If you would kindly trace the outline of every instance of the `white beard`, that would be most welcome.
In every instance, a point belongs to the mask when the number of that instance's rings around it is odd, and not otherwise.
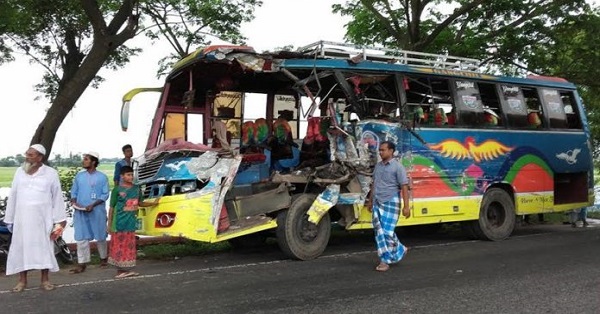
[[[27,173],[29,173],[33,167],[35,165],[32,163],[30,163],[26,161],[24,161],[21,166],[22,169]]]

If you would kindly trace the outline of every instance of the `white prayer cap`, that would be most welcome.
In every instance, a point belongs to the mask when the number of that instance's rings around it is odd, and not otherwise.
[[[98,152],[94,152],[92,151],[85,154],[86,155],[91,156],[97,158],[95,159],[99,159],[99,154]]]
[[[40,144],[35,144],[29,147],[35,150],[41,154],[44,155],[46,154],[46,150],[44,146]]]

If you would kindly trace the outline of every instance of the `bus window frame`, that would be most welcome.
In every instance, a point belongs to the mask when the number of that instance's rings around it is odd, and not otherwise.
[[[429,75],[400,74],[395,76],[398,92],[398,96],[400,102],[398,110],[401,112],[400,117],[404,117],[417,125],[427,127],[444,128],[457,126],[448,124],[448,114],[456,112],[455,97],[450,85],[452,84],[452,77]],[[439,90],[433,88],[432,79],[439,81],[445,81],[448,91],[448,95],[445,95]],[[438,126],[435,122],[435,116],[431,124],[430,115],[436,113],[433,111],[441,109],[446,116]],[[429,89],[428,93],[423,93],[423,91],[415,91],[415,86]],[[415,114],[420,106],[423,117],[415,117]],[[443,109],[448,107],[452,108],[448,113]],[[419,102],[414,102],[418,96],[422,97]],[[443,99],[444,95],[449,99]],[[414,95],[409,98],[409,94]],[[435,99],[441,97],[442,99]]]
[[[560,95],[563,106],[563,111],[565,111],[567,126],[566,130],[581,131],[583,130],[583,125],[584,125],[581,112],[580,105],[576,98],[577,94],[574,90],[561,89],[557,89]],[[566,106],[563,97],[568,97],[570,101],[569,105],[571,106],[572,113],[569,113],[565,110]],[[576,121],[576,125],[572,126],[571,121],[570,123],[569,115],[575,116]]]
[[[462,128],[483,128],[483,120],[484,110],[480,92],[476,80],[471,80],[464,78],[449,78],[450,84],[451,93],[453,94],[456,119],[456,126]],[[476,104],[475,105],[477,110],[469,110],[467,105],[463,101],[464,98],[460,97],[457,84],[458,81],[473,83],[473,87],[470,87],[477,91],[477,95],[469,95],[475,97]],[[472,112],[476,113],[475,116],[476,123],[474,124],[470,123],[466,124],[463,120],[463,112]],[[467,95],[461,95],[464,96],[469,96]]]
[[[505,126],[510,129],[527,129],[528,125],[527,120],[527,107],[525,103],[525,99],[523,95],[522,86],[517,84],[498,82],[496,88],[499,95],[500,105],[501,105],[503,114],[506,120]],[[514,88],[518,89],[516,95],[508,95],[507,93]],[[521,103],[518,105],[520,110],[516,110],[516,103],[511,104],[511,100],[515,99]],[[516,123],[519,121],[515,118],[516,116],[521,117],[523,121],[522,125]]]
[[[530,125],[526,129],[537,131],[538,130],[544,130],[548,129],[549,122],[542,99],[540,92],[541,87],[539,86],[525,85],[520,86],[526,106],[528,123]],[[536,97],[531,99],[537,99],[537,109],[531,109],[529,104],[528,99],[525,95],[525,90],[532,90]],[[532,127],[529,119],[529,115],[535,112],[538,116],[541,124],[536,127]]]

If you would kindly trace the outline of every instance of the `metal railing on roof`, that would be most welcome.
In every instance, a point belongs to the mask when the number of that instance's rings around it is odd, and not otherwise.
[[[364,60],[379,62],[391,63],[435,68],[453,70],[457,70],[475,72],[481,72],[481,61],[477,59],[453,56],[441,54],[434,54],[397,49],[391,49],[380,47],[374,47],[360,46],[351,44],[326,41],[319,41],[299,48],[298,47],[297,51],[306,55],[311,55],[320,58],[347,59],[351,59],[357,62]]]

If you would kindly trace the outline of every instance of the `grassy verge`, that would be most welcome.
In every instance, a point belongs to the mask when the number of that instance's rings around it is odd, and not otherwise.
[[[18,167],[0,167],[0,187],[10,187],[15,173]],[[98,170],[104,173],[108,176],[110,186],[112,189],[113,183],[114,164],[103,163],[99,165]],[[64,167],[60,167],[59,169],[69,169]]]
[[[194,241],[183,241],[185,242],[175,244],[171,243],[157,244],[145,245],[138,250],[138,258],[141,259],[164,260],[169,260],[187,256],[201,256],[210,253],[227,251],[231,249],[230,245],[227,241],[215,243],[206,243]]]
[[[593,212],[588,212],[587,217],[591,219],[600,219],[600,211],[597,211]]]
[[[17,168],[15,167],[0,167],[0,187],[10,187],[11,185],[14,174]]]

